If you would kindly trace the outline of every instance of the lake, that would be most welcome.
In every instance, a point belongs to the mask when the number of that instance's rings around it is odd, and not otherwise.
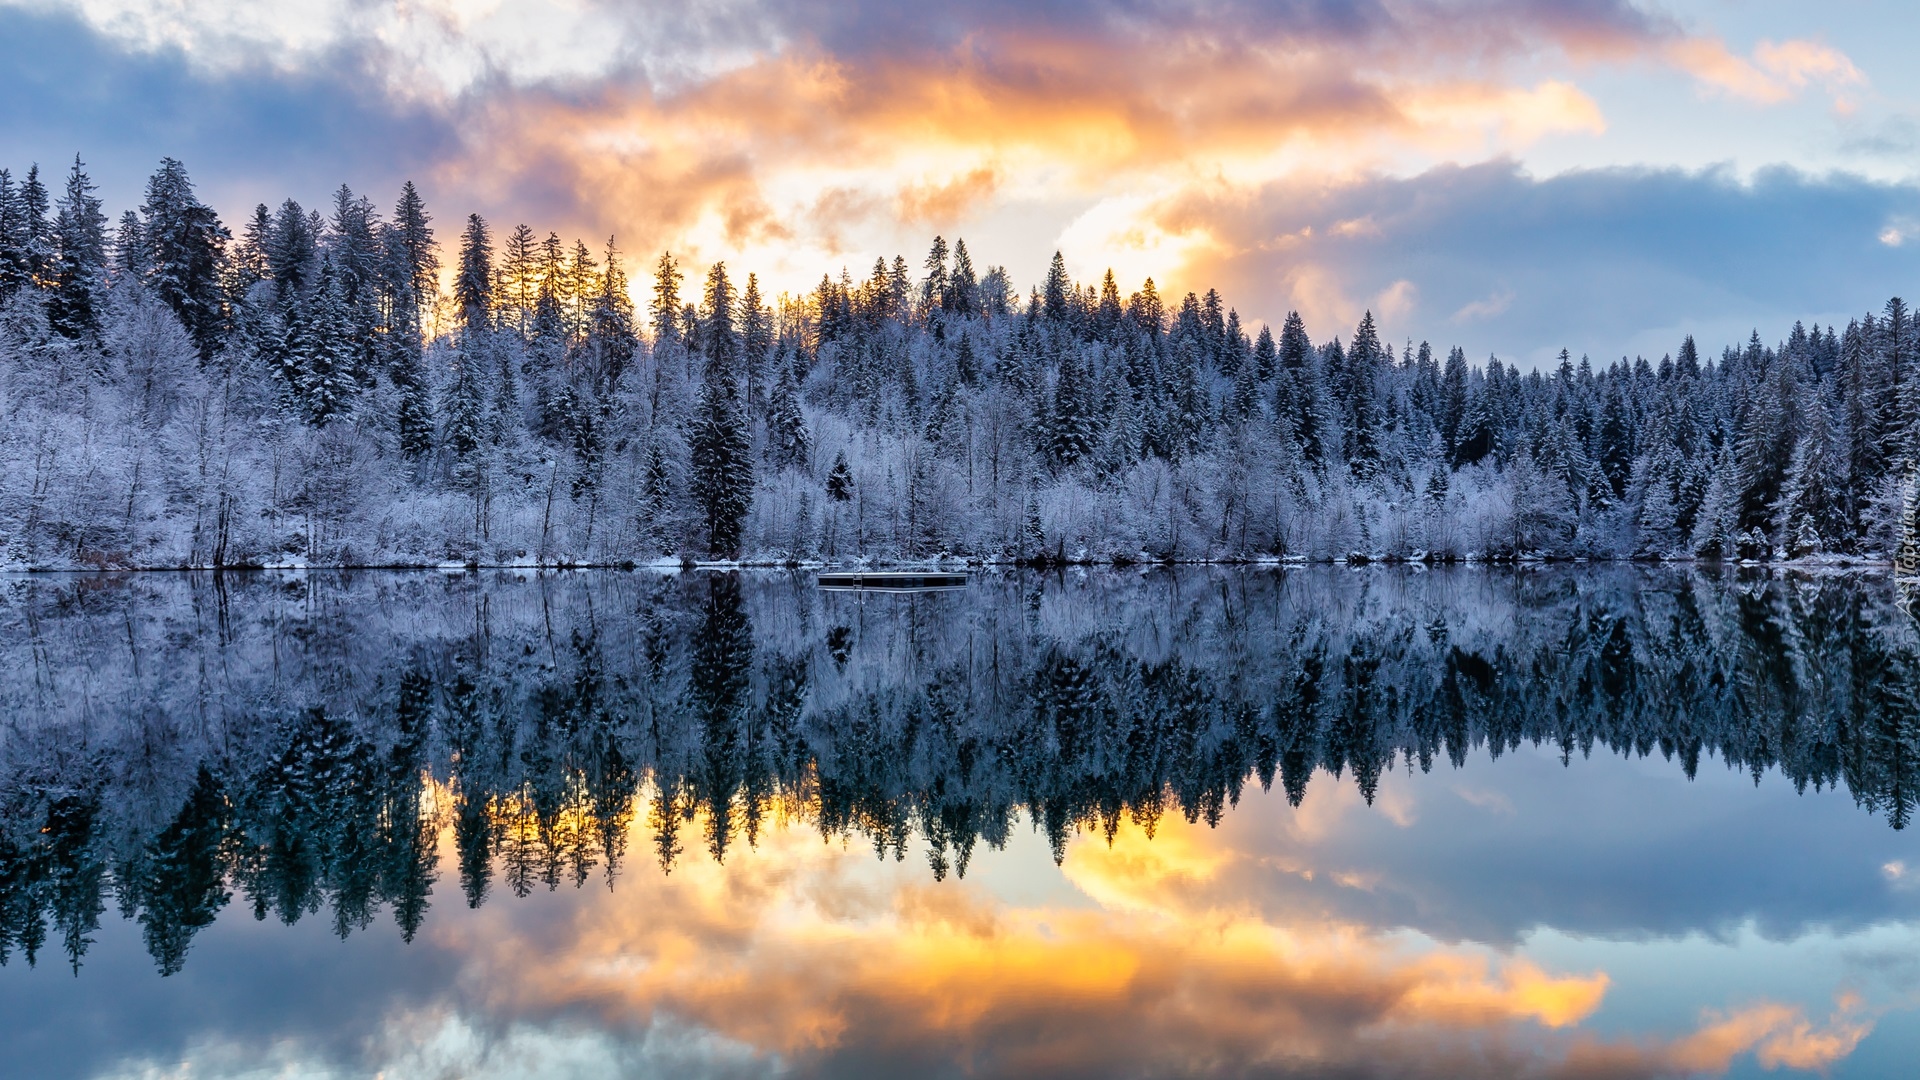
[[[1920,629],[1884,576],[1559,565],[1532,569],[1321,568],[979,573],[964,590],[898,594],[818,591],[808,574],[693,572],[21,575],[0,578],[0,952],[0,1074],[37,1077],[1158,1076],[1907,1076],[1920,1050]]]

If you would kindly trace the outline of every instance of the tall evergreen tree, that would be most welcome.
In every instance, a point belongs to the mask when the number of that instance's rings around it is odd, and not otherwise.
[[[656,266],[649,310],[654,346],[658,348],[668,342],[681,340],[679,319],[681,307],[680,288],[683,276],[670,252],[663,252]]]
[[[470,214],[462,237],[458,269],[454,283],[454,300],[462,328],[469,334],[486,332],[492,327],[493,287],[494,280],[491,237],[485,221],[477,214]]]
[[[1804,419],[1776,509],[1774,529],[1789,557],[1797,558],[1839,548],[1852,547],[1843,489],[1847,458],[1842,433],[1836,432],[1830,413],[1820,393],[1814,393],[1803,411]]]
[[[1091,381],[1072,348],[1062,355],[1054,390],[1052,405],[1046,416],[1045,451],[1059,468],[1070,468],[1091,452],[1097,444],[1098,435]]]
[[[147,183],[142,230],[149,246],[147,283],[153,294],[170,307],[195,342],[203,362],[211,361],[225,337],[227,310],[220,279],[229,233],[211,209],[198,202],[183,164],[167,157]]]
[[[810,438],[791,369],[788,365],[781,365],[768,406],[768,439],[767,454],[769,463],[774,469],[806,467],[810,453]]]
[[[1060,322],[1070,318],[1069,296],[1073,288],[1072,282],[1067,272],[1062,254],[1056,250],[1049,266],[1044,287],[1044,314],[1049,321]]]
[[[981,313],[978,279],[964,240],[957,238],[953,251],[954,264],[949,278],[951,298],[946,310],[962,318],[969,318]]]
[[[106,216],[77,154],[53,223],[55,247],[48,303],[48,323],[55,332],[72,339],[95,336],[100,328],[97,307],[105,285],[107,263]]]
[[[403,280],[414,306],[412,325],[424,326],[423,312],[431,309],[438,294],[440,264],[429,213],[423,200],[412,181],[405,181],[396,204],[391,223],[386,233],[388,242],[389,292],[397,297]]]
[[[733,317],[734,297],[723,263],[716,263],[710,271],[705,291],[705,310],[701,333],[706,365],[690,443],[691,469],[690,493],[699,510],[707,554],[714,558],[733,558],[739,553],[743,523],[751,503],[753,482],[750,440],[737,386],[738,346]]]

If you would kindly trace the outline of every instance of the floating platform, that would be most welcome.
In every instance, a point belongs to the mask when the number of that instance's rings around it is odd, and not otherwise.
[[[832,590],[929,591],[965,588],[968,583],[967,573],[959,572],[862,571],[852,572],[820,573],[817,577],[818,588]]]

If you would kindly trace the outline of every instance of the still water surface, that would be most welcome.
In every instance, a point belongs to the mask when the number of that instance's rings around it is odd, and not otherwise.
[[[790,574],[688,574],[12,577],[0,585],[0,1075],[31,1077],[1167,1076],[1909,1076],[1920,1055],[1920,849],[1910,824],[1920,786],[1920,631],[1881,577],[1710,576],[1628,568],[1420,571],[1375,569],[986,575],[962,593],[824,594]]]

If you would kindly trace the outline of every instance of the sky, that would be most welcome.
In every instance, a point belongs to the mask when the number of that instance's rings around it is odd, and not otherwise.
[[[301,0],[265,5],[226,0],[0,0],[0,164],[62,172],[78,152],[115,210],[132,205],[160,156],[183,159],[207,200],[234,222],[258,202],[322,205],[342,182],[390,206],[402,180],[417,182],[448,239],[467,212],[599,245],[613,235],[635,271],[668,249],[697,272],[717,258],[784,291],[900,253],[917,265],[935,234],[966,239],[977,264],[1004,265],[1022,286],[1038,281],[1056,249],[1084,282],[1111,268],[1127,293],[1150,274],[1165,293],[1216,287],[1253,324],[1301,311],[1314,338],[1349,335],[1363,310],[1374,310],[1387,336],[1538,365],[1564,348],[1597,360],[1671,352],[1687,332],[1713,347],[1861,314],[1906,291],[1920,262],[1920,77],[1901,45],[1920,29],[1920,12],[1876,0],[1819,5],[1758,0],[1277,0],[1273,2],[994,0],[932,8],[861,0],[619,2],[615,0]]]

